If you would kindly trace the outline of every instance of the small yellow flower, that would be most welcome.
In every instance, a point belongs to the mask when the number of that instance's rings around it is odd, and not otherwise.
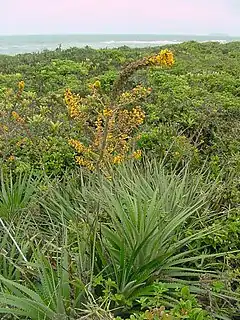
[[[8,126],[4,125],[2,126],[4,127],[2,127],[5,132],[8,132],[9,130]]]
[[[17,119],[19,116],[17,112],[13,111],[12,110],[12,115],[14,119]]]
[[[15,159],[16,158],[12,155],[7,159],[10,161],[14,161]]]
[[[104,117],[111,117],[113,114],[113,110],[109,108],[105,108],[104,107],[103,112]]]
[[[113,160],[113,164],[121,164],[119,163],[123,162],[124,159],[122,155],[116,155],[118,156],[114,156]]]
[[[111,133],[110,132],[107,136],[107,141],[111,140],[113,138],[113,134]]]
[[[134,155],[132,155],[134,159],[138,160],[141,159],[142,155],[142,151],[141,150],[137,150],[132,154]]]
[[[141,99],[145,98],[151,94],[152,90],[151,88],[146,88],[140,85],[138,85],[130,91],[123,92],[120,96],[119,99],[119,103],[122,104],[129,104]]]

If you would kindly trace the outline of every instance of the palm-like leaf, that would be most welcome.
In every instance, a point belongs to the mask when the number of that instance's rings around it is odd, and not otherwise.
[[[74,319],[77,311],[80,305],[84,287],[72,279],[71,268],[69,262],[69,256],[66,247],[63,247],[60,255],[55,258],[53,264],[51,259],[46,258],[39,248],[35,248],[35,263],[28,264],[28,271],[32,271],[32,276],[28,277],[26,285],[20,284],[18,282],[10,280],[0,275],[1,290],[0,297],[0,313],[5,314],[10,313],[14,315],[23,316],[36,320],[59,319]]]
[[[32,227],[28,214],[26,216],[14,221],[16,223],[10,223],[0,218],[0,274],[10,280],[10,279],[20,281],[21,275],[25,273],[26,268],[26,264],[31,260],[32,254],[32,250],[31,243],[35,237],[37,233],[35,228],[35,233],[33,236],[29,231]]]
[[[40,178],[34,178],[32,173],[19,174],[15,177],[13,177],[12,173],[4,174],[2,170],[0,177],[0,183],[1,187],[0,192],[0,217],[7,218],[11,220],[15,217],[16,214],[20,215],[23,209],[26,208],[33,199],[33,196],[37,189],[37,185]]]
[[[145,286],[153,276],[162,281],[196,280],[203,273],[208,272],[202,269],[194,268],[194,262],[205,259],[207,255],[197,253],[201,248],[195,251],[190,249],[189,245],[192,241],[205,236],[215,230],[203,228],[192,235],[186,236],[182,229],[187,228],[187,224],[194,224],[194,218],[198,221],[199,217],[206,220],[207,198],[211,195],[212,187],[208,182],[203,183],[201,174],[193,179],[187,169],[179,173],[174,172],[170,174],[164,170],[163,165],[149,165],[143,172],[124,168],[118,172],[117,179],[113,179],[112,184],[103,183],[101,195],[101,202],[104,209],[109,215],[111,222],[102,224],[102,250],[109,255],[108,265],[109,269],[109,275],[115,278],[120,292],[124,293],[126,297],[133,296],[135,291],[139,292],[139,288]],[[192,263],[193,267],[185,269],[186,263]]]

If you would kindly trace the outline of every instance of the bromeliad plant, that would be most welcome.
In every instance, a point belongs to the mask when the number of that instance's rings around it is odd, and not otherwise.
[[[89,138],[85,141],[79,141],[75,139],[70,139],[69,143],[75,150],[77,154],[76,158],[76,162],[81,166],[87,167],[90,171],[97,169],[105,169],[110,164],[118,164],[129,158],[133,158],[137,159],[141,158],[141,151],[135,147],[137,141],[139,137],[136,133],[139,127],[144,122],[145,114],[139,103],[145,99],[151,92],[151,88],[145,88],[141,84],[130,90],[124,90],[128,80],[136,71],[153,66],[172,66],[174,63],[173,52],[166,50],[162,50],[159,54],[141,59],[130,64],[120,72],[119,76],[114,82],[110,94],[105,93],[99,80],[90,85],[91,94],[83,98],[73,94],[70,90],[66,90],[65,95],[65,99],[68,109],[70,118],[76,120],[78,125],[85,131],[85,137]]]
[[[103,183],[103,190],[94,196],[100,203],[104,211],[108,214],[110,221],[101,225],[101,249],[99,253],[100,265],[107,277],[111,278],[116,284],[118,294],[122,296],[124,301],[128,300],[134,302],[137,297],[152,295],[152,285],[155,280],[164,283],[171,290],[163,297],[162,302],[164,306],[173,305],[176,300],[176,288],[180,289],[187,285],[191,293],[202,295],[208,292],[214,301],[214,295],[221,299],[237,299],[232,292],[225,289],[220,293],[211,292],[210,287],[204,287],[201,283],[202,275],[207,275],[209,285],[222,276],[207,264],[209,259],[213,260],[222,257],[225,253],[211,254],[206,254],[204,247],[192,247],[192,243],[198,239],[204,238],[218,230],[218,226],[207,227],[212,216],[209,206],[209,199],[212,195],[216,186],[202,180],[202,174],[193,177],[186,169],[179,173],[175,172],[167,173],[162,164],[149,165],[145,164],[145,170],[134,170],[129,166],[124,169],[119,169],[117,175],[113,177],[111,182]],[[182,230],[190,228],[195,229],[195,233],[189,235]]]
[[[117,309],[115,314],[121,316],[136,307],[137,301],[143,297],[151,297],[154,293],[154,282],[163,283],[168,290],[161,295],[161,305],[173,308],[178,298],[177,294],[184,286],[188,286],[193,295],[210,297],[213,310],[218,310],[218,302],[214,306],[216,300],[236,301],[238,297],[226,286],[219,292],[212,290],[212,284],[218,279],[226,279],[226,275],[216,271],[216,266],[225,254],[221,252],[214,254],[209,254],[205,244],[201,245],[201,240],[220,232],[220,226],[212,223],[217,214],[212,214],[209,198],[212,198],[217,185],[206,179],[200,171],[199,174],[192,173],[186,168],[182,171],[167,170],[162,163],[144,161],[144,167],[131,162],[119,166],[113,170],[111,179],[96,173],[88,173],[86,179],[76,178],[79,183],[69,183],[67,187],[63,184],[62,190],[55,190],[53,200],[47,198],[44,206],[55,221],[63,221],[69,225],[75,224],[81,231],[81,241],[85,233],[83,225],[78,223],[81,218],[88,227],[90,232],[87,238],[94,243],[94,263],[91,269],[96,277],[95,282],[90,281],[93,294],[97,304],[107,306],[110,310]],[[228,267],[222,262],[221,270]],[[89,251],[83,260],[89,264],[85,259],[90,254]]]

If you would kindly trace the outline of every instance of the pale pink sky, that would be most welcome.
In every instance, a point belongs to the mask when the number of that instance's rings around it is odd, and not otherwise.
[[[219,33],[227,33],[233,35],[240,35],[240,0],[131,0],[1,0],[0,25],[0,34],[50,34],[54,33],[58,34],[67,33],[149,33],[164,34],[169,33],[176,34],[196,34]]]

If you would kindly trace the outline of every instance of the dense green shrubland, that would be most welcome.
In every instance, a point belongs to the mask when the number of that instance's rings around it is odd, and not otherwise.
[[[157,156],[164,156],[167,150],[171,149],[168,153],[171,163],[192,159],[194,164],[198,166],[207,158],[213,175],[219,175],[223,166],[227,169],[224,173],[228,176],[234,168],[239,172],[239,107],[240,103],[239,54],[239,43],[235,42],[226,44],[210,43],[201,44],[192,42],[172,46],[176,61],[175,65],[169,69],[154,68],[148,71],[140,71],[131,77],[127,87],[131,88],[139,84],[152,88],[152,93],[143,106],[147,116],[145,124],[142,128],[143,134],[139,144],[144,150]],[[103,89],[108,92],[121,67],[130,62],[150,54],[158,52],[159,48],[143,49],[133,49],[123,48],[111,50],[94,50],[90,48],[84,49],[71,49],[63,51],[44,52],[39,54],[30,54],[18,55],[13,57],[5,56],[0,57],[0,68],[1,110],[8,108],[29,117],[32,133],[36,138],[42,165],[51,173],[59,174],[72,164],[72,151],[65,141],[70,137],[82,137],[79,128],[72,128],[67,120],[66,109],[63,99],[63,93],[66,87],[83,96],[89,93],[88,84],[100,79]],[[36,158],[36,153],[30,145],[14,150],[15,141],[24,133],[16,132],[1,149],[4,156],[10,156],[11,151],[17,159],[13,165],[20,169],[29,165],[38,166],[39,162]],[[6,96],[5,90],[11,88],[16,91],[17,81],[25,80],[25,89],[21,103],[13,104],[12,97]],[[235,199],[239,196],[236,189],[237,181],[234,181],[233,194],[228,195]],[[6,122],[7,118],[0,121]]]

